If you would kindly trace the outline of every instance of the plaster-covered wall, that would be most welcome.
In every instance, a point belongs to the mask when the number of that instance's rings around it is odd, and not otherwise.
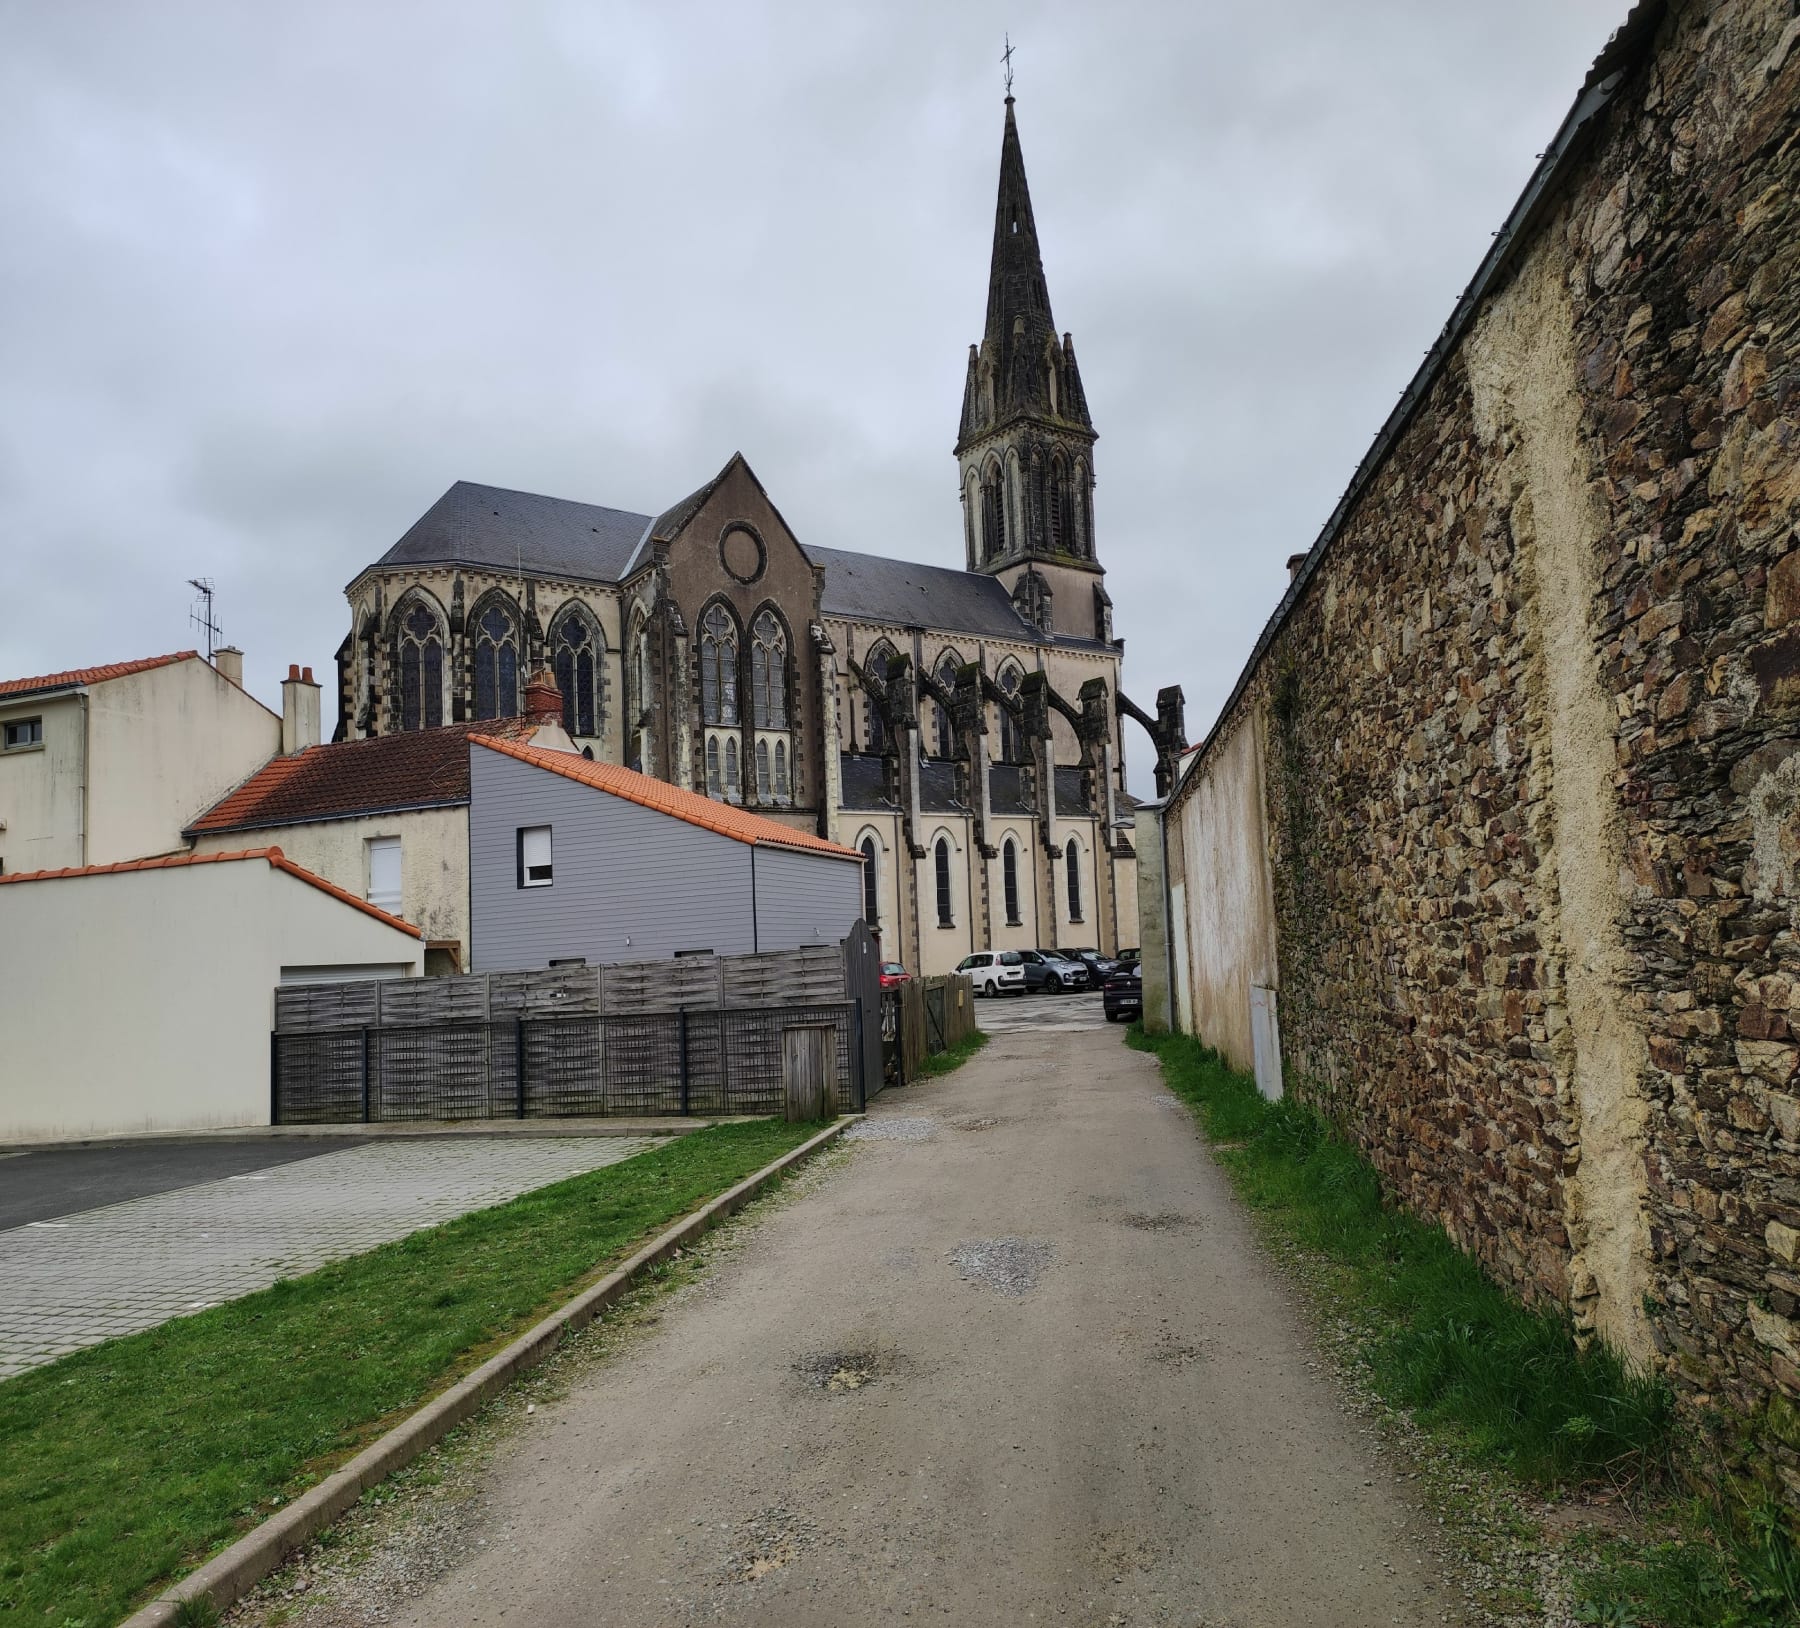
[[[259,859],[0,884],[0,1030],[7,1038],[0,1074],[0,1142],[269,1124],[272,995],[284,968],[386,965],[422,971],[422,941]]]
[[[402,845],[402,903],[396,914],[421,929],[428,941],[459,943],[462,969],[468,970],[470,954],[468,835],[468,809],[464,806],[318,821],[239,832],[201,835],[193,845],[198,852],[228,852],[274,844],[296,863],[362,899],[368,895],[368,843],[377,837],[400,837]]]

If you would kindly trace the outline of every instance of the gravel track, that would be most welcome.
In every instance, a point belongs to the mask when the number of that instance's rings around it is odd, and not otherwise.
[[[1170,1125],[1154,1063],[1122,1047],[1118,1030],[1003,1034],[959,1072],[878,1098],[868,1124],[994,1119],[979,1135],[868,1135],[747,1226],[695,1293],[676,1293],[658,1319],[496,1442],[441,1518],[402,1524],[332,1590],[344,1603],[288,1618],[300,1628],[530,1624],[589,1628],[716,1623],[812,1628],[830,1625],[1075,1623],[1087,1628],[1327,1628],[1464,1623],[1462,1586],[1435,1558],[1436,1522],[1322,1369],[1292,1292],[1266,1258],[1195,1133]]]

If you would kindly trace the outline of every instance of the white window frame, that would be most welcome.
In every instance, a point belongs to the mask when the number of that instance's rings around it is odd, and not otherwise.
[[[366,839],[367,886],[365,897],[369,903],[392,914],[400,914],[403,901],[404,861],[403,839],[398,836],[387,835]],[[391,889],[378,887],[378,855],[385,856],[392,853],[393,885]]]
[[[9,752],[42,749],[43,743],[42,715],[7,720],[0,728],[0,747]],[[13,739],[15,731],[21,732],[24,738]]]
[[[519,888],[540,888],[553,886],[554,872],[552,825],[517,828],[517,879]],[[541,875],[532,874],[541,871]]]

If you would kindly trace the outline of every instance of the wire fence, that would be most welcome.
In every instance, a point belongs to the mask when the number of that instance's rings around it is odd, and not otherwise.
[[[836,1031],[835,1105],[839,1112],[860,1112],[865,1096],[861,1002],[845,1002],[495,1021],[458,1021],[416,1026],[273,1032],[271,1121],[291,1124],[584,1116],[767,1115],[783,1112],[782,1035],[791,1026],[830,1024]]]

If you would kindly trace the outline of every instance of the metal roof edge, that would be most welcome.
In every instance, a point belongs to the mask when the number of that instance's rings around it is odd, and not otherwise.
[[[1573,103],[1431,347],[1359,463],[1302,564],[1264,626],[1230,693],[1166,801],[1172,806],[1205,762],[1217,735],[1238,704],[1269,647],[1303,595],[1331,545],[1456,350],[1482,302],[1521,247],[1548,201],[1550,188],[1582,153],[1594,122],[1612,102],[1615,91],[1667,12],[1670,0],[1639,0],[1597,57]]]

